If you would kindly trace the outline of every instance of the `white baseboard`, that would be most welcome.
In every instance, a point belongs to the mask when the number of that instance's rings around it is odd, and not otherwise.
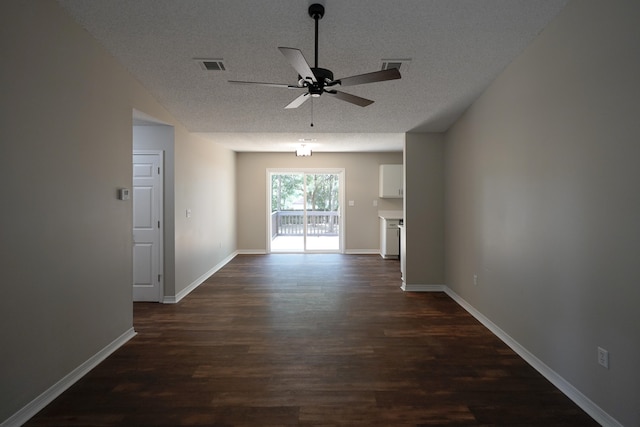
[[[238,250],[237,249],[236,254],[243,255],[263,255],[267,254],[266,250],[262,249],[241,249],[243,250]]]
[[[44,392],[13,415],[1,423],[0,427],[19,427],[25,423],[80,379],[114,352],[137,334],[132,327],[131,328],[64,377]]]
[[[555,386],[564,394],[568,397],[597,422],[603,426],[610,427],[624,427],[620,423],[608,414],[557,373],[545,364],[496,325],[447,286],[443,286],[445,293],[487,328]]]
[[[348,249],[344,251],[344,254],[353,255],[370,255],[375,254],[379,255],[380,253],[378,249]]]
[[[378,249],[348,249],[344,251],[344,254],[353,255],[371,255],[375,254],[379,255],[380,253]],[[243,249],[237,251],[237,254],[246,255],[266,255],[268,251],[259,249]],[[271,252],[276,254],[283,253],[290,253],[288,252]],[[302,253],[300,252],[290,252],[293,253]],[[333,251],[329,253],[334,253]]]
[[[513,350],[529,364],[596,421],[603,426],[608,427],[624,427],[620,423],[608,414],[557,373],[550,368],[491,321],[447,286],[441,285],[407,284],[403,282],[401,288],[403,291],[420,292],[444,292],[454,300],[459,305],[486,327],[495,335]]]
[[[207,279],[223,267],[229,262],[236,256],[238,255],[238,251],[235,251],[227,257],[217,264],[211,269],[202,275],[184,289],[179,292],[174,296],[165,296],[163,299],[163,303],[168,304],[175,304],[179,302],[191,292],[203,283]]]
[[[403,280],[401,288],[403,291],[412,292],[445,292],[446,285],[440,285],[436,284],[432,285],[424,284],[406,284]]]

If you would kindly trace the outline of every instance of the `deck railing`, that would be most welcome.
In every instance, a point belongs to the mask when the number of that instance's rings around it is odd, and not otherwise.
[[[278,236],[302,236],[304,233],[304,218],[303,211],[274,211],[271,216],[272,226],[272,238]],[[338,212],[332,211],[307,211],[307,235],[312,236],[335,236],[339,235],[339,216]]]

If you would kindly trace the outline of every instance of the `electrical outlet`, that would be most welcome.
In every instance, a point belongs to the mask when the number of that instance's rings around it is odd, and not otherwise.
[[[602,366],[608,369],[609,367],[609,354],[607,350],[600,347],[597,348],[598,359],[598,363]]]
[[[477,286],[478,284],[478,276],[479,275],[475,274],[473,276],[473,284]]]

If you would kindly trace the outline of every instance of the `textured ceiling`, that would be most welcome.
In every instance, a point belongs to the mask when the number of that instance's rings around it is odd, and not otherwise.
[[[343,91],[374,100],[374,104],[363,108],[326,96],[304,104],[294,111],[283,107],[302,92],[280,88],[231,85],[227,80],[243,80],[295,84],[298,75],[278,50],[279,46],[300,48],[312,66],[314,58],[314,21],[308,15],[309,0],[59,0],[60,4],[110,52],[189,130],[211,138],[237,151],[287,151],[301,139],[315,139],[316,151],[394,150],[402,148],[402,134],[409,131],[438,132],[446,130],[504,69],[544,28],[566,4],[568,0],[380,0],[318,1],[326,6],[326,14],[319,24],[319,66],[332,70],[336,78],[380,70],[382,59],[412,59],[400,80],[349,87]],[[223,59],[226,71],[203,71],[195,58]]]

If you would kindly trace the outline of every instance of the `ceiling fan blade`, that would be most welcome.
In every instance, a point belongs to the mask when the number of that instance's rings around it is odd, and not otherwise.
[[[285,109],[290,109],[297,108],[301,105],[308,99],[310,98],[310,94],[307,92],[294,99],[293,101],[286,106],[285,105]]]
[[[292,66],[297,72],[304,80],[310,80],[314,82],[317,82],[316,78],[308,63],[299,49],[284,47],[280,47],[278,48],[281,52],[287,59]]]
[[[292,89],[300,89],[303,88],[297,85],[292,85],[276,83],[257,82],[241,81],[227,81],[230,83],[235,84],[256,85],[272,87],[278,87]]]
[[[363,107],[365,107],[375,102],[374,101],[364,98],[347,93],[333,90],[329,91],[324,92],[335,97],[341,100]]]
[[[401,74],[397,68],[390,68],[390,69],[358,75],[339,79],[335,81],[342,86],[350,86],[363,84],[384,81],[397,79],[401,79]]]

